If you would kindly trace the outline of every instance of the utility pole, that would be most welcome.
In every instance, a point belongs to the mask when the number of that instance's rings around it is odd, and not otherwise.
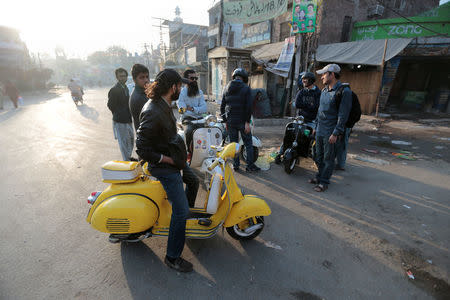
[[[163,28],[168,28],[168,26],[164,26],[163,27],[162,22],[165,21],[169,22],[169,20],[161,18],[155,17],[151,17],[154,19],[159,20],[159,25],[153,25],[151,26],[159,28],[160,38],[159,45],[160,43],[160,50],[161,58],[163,62],[163,64],[165,64],[166,58],[166,48],[165,44],[163,40]]]
[[[220,14],[219,23],[218,38],[219,40],[218,45],[219,47],[222,46],[222,38],[224,23],[223,5],[223,0],[220,0]]]

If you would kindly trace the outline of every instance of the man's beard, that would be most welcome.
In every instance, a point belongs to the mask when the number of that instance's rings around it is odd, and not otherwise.
[[[171,95],[171,100],[174,101],[178,100],[180,93],[180,92],[178,89],[176,93],[175,91],[175,93]]]
[[[192,82],[188,84],[188,92],[187,90],[188,97],[193,97],[198,95],[199,94],[199,90],[197,82]]]

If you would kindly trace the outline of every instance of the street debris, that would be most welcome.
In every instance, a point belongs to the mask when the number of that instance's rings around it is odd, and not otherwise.
[[[392,140],[391,143],[395,145],[403,145],[408,146],[413,145],[411,144],[413,143],[399,140]]]
[[[263,155],[265,156],[260,156],[255,163],[255,165],[259,167],[261,170],[266,171],[270,169],[270,163],[274,161],[274,158],[271,157],[271,155]]]
[[[282,248],[280,246],[273,243],[269,241],[265,241],[267,242],[264,242],[264,245],[267,247],[272,248],[278,250],[282,250]]]
[[[414,153],[407,151],[400,151],[398,152],[391,152],[392,155],[398,158],[404,159],[407,160],[414,161],[418,159],[412,154]]]
[[[432,264],[432,260],[428,259],[429,260],[425,260],[430,264]]]
[[[443,146],[436,146],[433,148],[440,150],[445,149],[445,147]]]
[[[411,207],[407,205],[404,205],[402,206],[408,209],[411,209]]]
[[[411,271],[408,270],[406,273],[409,278],[413,280],[415,279],[415,278]]]
[[[369,138],[373,139],[377,139],[377,137],[375,136],[369,136]]]
[[[433,138],[445,141],[450,141],[450,138],[445,137],[441,137],[434,135]]]
[[[390,139],[390,137],[388,136],[383,136],[380,138],[385,139]]]
[[[370,157],[365,157],[353,154],[349,154],[348,156],[353,159],[361,161],[366,162],[372,163],[380,165],[390,165],[390,162],[385,160],[372,158]]]
[[[391,116],[391,114],[384,113],[380,113],[379,112],[378,117],[383,118],[390,118]]]
[[[423,198],[427,200],[431,200],[433,199],[424,195],[422,195],[422,199]],[[423,223],[423,225],[424,225],[424,224]]]
[[[377,150],[365,148],[363,148],[362,151],[375,154],[379,154],[379,151]]]

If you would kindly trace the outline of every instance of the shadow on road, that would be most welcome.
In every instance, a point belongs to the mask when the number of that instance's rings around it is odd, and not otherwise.
[[[98,121],[99,114],[97,110],[96,109],[85,104],[81,104],[83,105],[78,105],[77,108],[82,116],[93,121],[97,123]]]

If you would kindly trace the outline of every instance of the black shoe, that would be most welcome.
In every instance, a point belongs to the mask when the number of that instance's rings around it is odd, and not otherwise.
[[[246,171],[249,172],[260,171],[261,169],[255,165],[254,164],[246,167]]]
[[[130,161],[139,161],[137,158],[132,157],[131,156]]]
[[[239,171],[239,166],[235,167],[234,165],[233,167],[234,171],[237,171],[235,172]]]
[[[181,272],[189,272],[193,271],[193,265],[189,262],[180,257],[173,259],[169,259],[166,255],[165,260],[166,265],[175,270]]]
[[[277,154],[277,156],[275,158],[275,163],[277,164],[281,164],[281,154]]]

